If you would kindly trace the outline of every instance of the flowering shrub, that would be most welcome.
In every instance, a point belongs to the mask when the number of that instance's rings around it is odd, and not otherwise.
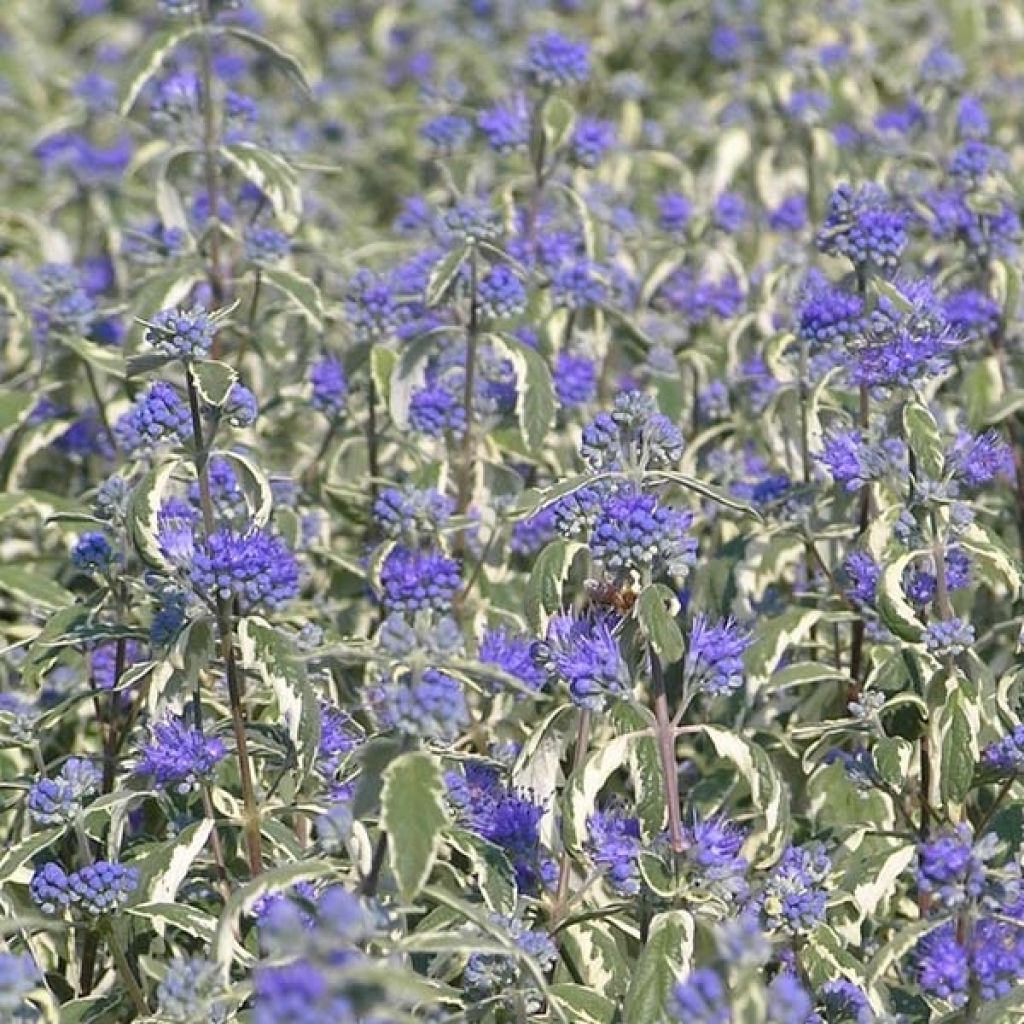
[[[1024,708],[1018,663],[1024,542],[1024,411],[1021,286],[1019,10],[998,0],[929,3],[480,0],[8,0],[0,14],[0,482],[0,1022],[90,1022],[746,1024],[1007,1023],[1024,1015]]]

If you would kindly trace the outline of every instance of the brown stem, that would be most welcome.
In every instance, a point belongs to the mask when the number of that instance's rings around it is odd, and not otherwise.
[[[210,848],[216,864],[222,898],[226,903],[230,895],[230,884],[222,845],[217,827],[216,817],[210,793],[209,785],[204,783],[202,787],[202,797],[205,815],[211,823],[210,842]]]
[[[225,667],[231,714],[245,813],[245,824],[247,851],[251,874],[255,876],[262,872],[262,845],[259,807],[256,799],[246,733],[246,716],[243,700],[241,680],[234,651],[234,617],[229,602],[219,595],[216,600],[217,620],[222,659]],[[200,501],[205,535],[209,537],[215,530],[214,514],[208,474],[208,456],[203,437],[203,428],[198,395],[190,367],[186,367],[185,377],[193,427],[196,469],[200,493]]]
[[[471,504],[475,472],[475,435],[473,410],[478,341],[477,262],[475,250],[470,255],[469,317],[466,332],[466,359],[463,400],[465,419],[458,492],[457,514],[465,514]]]
[[[208,278],[215,306],[222,306],[225,302],[227,292],[226,281],[222,261],[222,253],[219,220],[219,196],[220,192],[217,151],[219,147],[219,133],[213,99],[213,66],[208,27],[211,21],[210,0],[200,0],[199,15],[203,26],[198,36],[202,95],[203,134],[203,156],[204,174],[210,212],[209,253],[210,258]],[[219,346],[216,338],[211,353],[214,359],[219,358]]]

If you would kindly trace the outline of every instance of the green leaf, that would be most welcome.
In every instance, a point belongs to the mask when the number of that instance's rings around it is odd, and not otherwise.
[[[564,539],[558,539],[548,544],[537,557],[527,583],[525,597],[525,612],[528,621],[536,633],[543,633],[547,618],[562,606],[562,585],[576,557],[587,550],[585,545]]]
[[[263,267],[261,271],[262,277],[285,295],[298,312],[308,321],[311,327],[318,331],[323,329],[324,308],[321,291],[310,279],[294,271],[277,267]]]
[[[670,589],[663,584],[652,584],[643,590],[636,604],[636,617],[643,634],[666,667],[680,660],[684,653],[684,643],[682,633],[670,608],[678,605],[675,596]]]
[[[179,45],[204,31],[201,27],[189,24],[173,26],[158,32],[150,38],[135,57],[121,89],[119,107],[121,115],[125,116],[129,113],[148,82],[162,69],[164,62]]]
[[[470,861],[471,869],[476,881],[476,888],[491,911],[506,916],[514,914],[517,900],[517,889],[514,871],[504,850],[500,847],[462,829],[452,829],[446,835],[447,842]]]
[[[490,335],[498,340],[508,353],[516,368],[518,381],[517,414],[525,442],[533,455],[540,452],[552,428],[557,410],[557,400],[553,381],[547,363],[539,352],[519,340],[507,335]]]
[[[858,985],[863,985],[859,961],[846,950],[838,934],[827,924],[822,923],[816,926],[807,937],[800,950],[800,962],[804,967],[814,988],[818,988],[828,981],[844,976]]]
[[[751,505],[731,496],[716,486],[705,482],[689,475],[673,471],[659,470],[645,473],[645,477],[665,479],[677,484],[686,489],[693,491],[718,504],[750,516],[759,521],[763,518],[759,511]]]
[[[903,578],[904,570],[917,553],[911,552],[901,556],[883,570],[878,583],[877,602],[880,616],[887,627],[900,638],[912,642],[920,641],[923,630],[923,626],[906,597],[903,586]]]
[[[164,500],[164,493],[171,476],[178,464],[177,460],[172,459],[150,470],[133,490],[128,519],[129,528],[140,556],[150,565],[166,570],[173,569],[163,552],[159,537],[159,512]]]
[[[131,356],[126,359],[125,376],[129,379],[145,376],[165,366],[173,360],[173,356],[152,352]]]
[[[662,1024],[671,1020],[666,1011],[671,992],[680,975],[688,971],[693,952],[694,936],[694,920],[686,910],[672,910],[655,915],[651,923],[648,941],[637,963],[624,1005],[624,1020],[651,1024]]]
[[[295,170],[283,157],[252,143],[239,143],[221,146],[221,153],[245,178],[265,194],[285,232],[292,233],[299,227],[302,210],[302,195]]]
[[[35,607],[50,611],[56,611],[74,603],[74,596],[61,585],[36,571],[12,565],[0,567],[0,590]]]
[[[801,643],[822,616],[820,609],[792,606],[779,615],[759,622],[753,641],[744,655],[745,673],[752,692],[772,678],[783,657],[792,646]]]
[[[1011,599],[1015,600],[1020,596],[1023,584],[1020,564],[1001,538],[983,523],[976,521],[959,531],[958,542],[971,556],[972,565],[977,569],[978,575],[998,593],[1005,587]]]
[[[385,768],[381,804],[381,826],[387,834],[389,863],[403,898],[412,900],[428,879],[436,856],[438,839],[448,820],[443,801],[444,787],[441,766],[436,758],[421,752],[404,753]]]
[[[213,360],[205,360],[192,364],[189,371],[200,396],[207,405],[218,408],[222,407],[238,378],[237,372],[226,363]]]
[[[630,748],[627,766],[634,795],[636,814],[643,826],[645,835],[656,836],[662,832],[665,823],[666,807],[663,777],[657,743],[653,735],[646,735],[638,738]],[[610,709],[609,716],[619,733],[635,733],[646,729],[653,724],[653,716],[646,710],[626,702],[618,702]]]
[[[375,345],[371,351],[371,373],[379,400],[386,406],[390,405],[390,390],[392,374],[398,359],[397,355],[389,349]]]
[[[24,391],[15,391],[3,388],[0,392],[0,434],[20,424],[27,416],[38,400],[38,396]]]
[[[563,817],[562,824],[564,845],[575,853],[581,852],[587,833],[587,820],[596,810],[598,796],[612,775],[627,765],[634,745],[649,734],[645,731],[619,735],[606,742],[589,756],[584,763],[568,780],[562,797]]]
[[[962,804],[970,790],[979,753],[978,737],[980,730],[980,721],[977,709],[965,696],[960,687],[953,683],[950,687],[942,704],[933,714],[930,721],[934,749],[939,751],[939,791],[943,801]]]
[[[553,154],[566,145],[571,137],[575,122],[575,113],[571,104],[559,95],[553,94],[548,97],[544,103],[542,114],[542,128],[548,154]]]
[[[624,997],[631,981],[631,968],[609,924],[598,920],[588,920],[566,927],[560,931],[564,953],[571,960],[577,975],[593,991],[615,1001]]]
[[[463,245],[447,253],[431,270],[425,291],[425,301],[427,306],[431,308],[435,307],[442,303],[457,279],[470,251],[468,246]]]
[[[409,406],[413,392],[423,384],[428,358],[437,346],[437,338],[427,334],[406,345],[394,365],[388,389],[390,414],[396,426],[401,430],[405,430],[408,425]]]
[[[273,495],[270,483],[265,473],[252,459],[235,451],[221,451],[217,455],[233,463],[239,477],[239,481],[246,496],[253,523],[261,527],[265,526],[270,521],[273,505]]]
[[[964,373],[962,390],[969,428],[973,431],[980,431],[989,421],[990,411],[1003,396],[1003,382],[998,357],[991,355],[978,360],[968,367]]]
[[[223,31],[230,36],[252,47],[269,66],[292,82],[297,88],[308,96],[313,92],[300,63],[292,56],[264,37],[240,27],[232,25],[223,27]]]
[[[146,329],[145,321],[164,309],[172,307],[186,299],[194,285],[205,277],[197,266],[176,266],[171,269],[153,274],[134,287],[131,297],[131,311],[136,319],[131,328],[125,346],[128,376],[140,376],[171,361],[165,357],[147,351],[139,352]]]
[[[568,1018],[576,1024],[612,1024],[615,1015],[616,1005],[612,1000],[582,985],[567,982],[551,985],[548,993],[552,1000],[561,1004]]]
[[[916,457],[919,468],[931,479],[936,480],[941,478],[944,466],[944,455],[941,436],[935,418],[927,407],[917,400],[911,400],[904,406],[903,415],[904,430],[909,445]]]
[[[13,879],[23,866],[44,850],[53,845],[64,832],[64,827],[53,827],[36,833],[12,845],[6,843],[4,852],[0,856],[0,885]]]
[[[762,817],[762,824],[751,832],[747,841],[747,848],[754,866],[765,866],[775,862],[785,846],[790,831],[790,801],[788,789],[766,753],[761,747],[722,727],[708,725],[700,727],[714,747],[717,754],[731,761],[748,785],[753,809]]]
[[[216,931],[217,919],[205,911],[185,903],[170,903],[150,902],[125,908],[125,913],[150,922],[156,934],[163,936],[165,927],[169,925],[207,944],[211,942]]]
[[[240,619],[238,628],[239,644],[243,663],[249,670],[258,672],[265,684],[273,689],[281,717],[297,753],[298,763],[297,785],[299,789],[313,770],[320,740],[321,725],[319,703],[307,675],[304,663],[297,658],[290,641],[261,617],[252,616]]]
[[[147,902],[162,903],[172,903],[191,866],[205,845],[213,826],[212,819],[202,819],[187,826],[172,838],[152,848],[141,858],[133,863],[140,873],[139,891],[145,894]]]
[[[882,780],[899,792],[904,792],[906,786],[913,750],[912,744],[901,736],[881,738],[875,745],[873,755],[876,768]]]
[[[62,344],[76,353],[87,363],[101,372],[122,380],[126,374],[126,364],[122,349],[97,344],[86,339],[74,336],[65,336],[61,338]]]

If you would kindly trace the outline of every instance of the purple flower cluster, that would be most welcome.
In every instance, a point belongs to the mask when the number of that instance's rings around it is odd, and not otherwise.
[[[207,736],[198,728],[189,725],[179,718],[169,716],[151,725],[149,739],[140,749],[135,771],[139,775],[152,778],[157,788],[186,793],[198,788],[203,782],[208,780],[217,765],[228,753],[221,738]]]
[[[570,698],[576,706],[599,711],[609,698],[620,698],[626,695],[633,685],[610,619],[595,616],[579,618],[569,613],[559,613],[550,620],[544,642],[534,645],[534,656],[553,681],[562,682],[568,686]]]
[[[713,696],[721,696],[742,687],[744,672],[743,656],[752,641],[751,634],[737,626],[733,620],[725,619],[713,622],[702,614],[698,614],[692,622],[685,662],[685,670],[689,682],[699,690]]]
[[[261,608],[276,609],[297,597],[299,590],[299,567],[294,555],[283,539],[258,527],[245,532],[223,529],[217,530],[204,541],[196,545],[189,574],[190,580],[197,594],[207,599],[236,600],[243,614]]]
[[[514,870],[520,891],[526,894],[537,894],[543,885],[553,881],[554,863],[541,845],[539,828],[544,809],[527,794],[511,789],[504,784],[496,768],[479,762],[468,762],[462,775],[451,771],[446,777],[448,798],[460,820],[469,830],[499,847],[505,852]]]
[[[382,565],[380,572],[381,599],[386,611],[411,613],[423,609],[446,612],[451,608],[462,583],[460,564],[435,548],[422,551],[396,545]]]
[[[167,442],[176,443],[190,439],[193,434],[193,423],[188,405],[175,387],[165,381],[157,381],[136,402],[131,409],[123,414],[115,424],[114,431],[119,447],[129,455],[147,454],[158,444]]]
[[[51,914],[69,909],[77,909],[91,916],[100,916],[114,911],[126,901],[139,885],[139,870],[115,862],[97,861],[69,874],[56,862],[49,862],[37,870],[30,883],[30,891],[33,901],[46,913]]]

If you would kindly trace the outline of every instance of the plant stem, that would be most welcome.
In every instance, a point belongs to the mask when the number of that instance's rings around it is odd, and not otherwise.
[[[551,922],[552,931],[558,925],[565,913],[568,897],[571,860],[568,849],[563,846],[560,856],[559,871],[555,901],[552,909]],[[574,750],[572,772],[574,776],[582,767],[586,759],[588,749],[591,723],[591,713],[589,709],[581,709]]]
[[[262,872],[262,845],[259,807],[256,799],[246,733],[246,721],[241,682],[234,649],[234,617],[229,602],[219,595],[216,600],[217,622],[222,658],[224,662],[245,814],[245,824],[247,851],[251,874],[255,876]],[[199,486],[204,531],[207,538],[216,530],[208,472],[208,456],[203,437],[203,428],[198,395],[190,368],[186,366],[185,378],[192,420],[195,452],[194,458]]]
[[[681,820],[677,762],[675,750],[676,729],[669,716],[668,702],[661,662],[652,647],[649,651],[656,723],[655,734],[664,782],[669,825],[669,835],[672,848],[675,853],[682,853],[687,849]]]
[[[990,824],[996,813],[1010,792],[1014,783],[1018,780],[1015,773],[1005,780],[1001,786],[993,803],[985,813],[978,823],[975,829],[975,834],[980,836]]]
[[[213,66],[208,27],[211,22],[210,0],[200,0],[199,15],[202,25],[198,39],[203,121],[203,154],[204,174],[210,213],[209,254],[210,258],[208,277],[214,304],[220,307],[225,302],[227,291],[223,267],[219,218],[219,195],[220,191],[218,165],[219,133],[213,99]],[[211,353],[215,360],[220,355],[216,338]]]
[[[375,895],[378,887],[387,849],[387,834],[381,830],[374,850],[369,871],[362,883],[361,890],[363,895],[370,897]]]
[[[377,418],[377,391],[373,368],[373,345],[371,344],[368,355],[368,400],[366,433],[367,441],[367,461],[370,478],[371,511],[376,502],[378,494],[378,479],[380,475],[379,462],[379,444]]]
[[[230,895],[230,884],[222,845],[217,827],[216,817],[208,784],[204,783],[202,787],[202,797],[205,814],[212,826],[210,834],[210,846],[217,868],[222,897],[226,902]]]
[[[111,425],[105,403],[101,395],[93,368],[87,360],[83,359],[87,381],[97,409],[103,431],[112,449],[117,451],[117,440]]]
[[[469,254],[470,278],[469,303],[469,317],[466,332],[466,359],[463,400],[465,419],[458,492],[457,512],[461,515],[467,511],[471,502],[475,475],[475,438],[473,409],[478,341],[478,313],[477,290],[478,271],[476,251],[474,247]]]
[[[863,615],[854,624],[851,650],[850,673],[852,681],[849,697],[851,701],[859,699],[861,687],[861,672],[865,626]],[[858,542],[867,531],[870,511],[870,484],[865,484],[862,489],[859,508],[857,538]],[[861,384],[859,394],[859,422],[862,429],[866,433],[869,426],[870,401],[867,385]]]
[[[145,1018],[149,1016],[150,1012],[144,994],[123,950],[114,933],[113,927],[110,922],[106,922],[105,928],[107,941],[119,974],[140,1017]]]

